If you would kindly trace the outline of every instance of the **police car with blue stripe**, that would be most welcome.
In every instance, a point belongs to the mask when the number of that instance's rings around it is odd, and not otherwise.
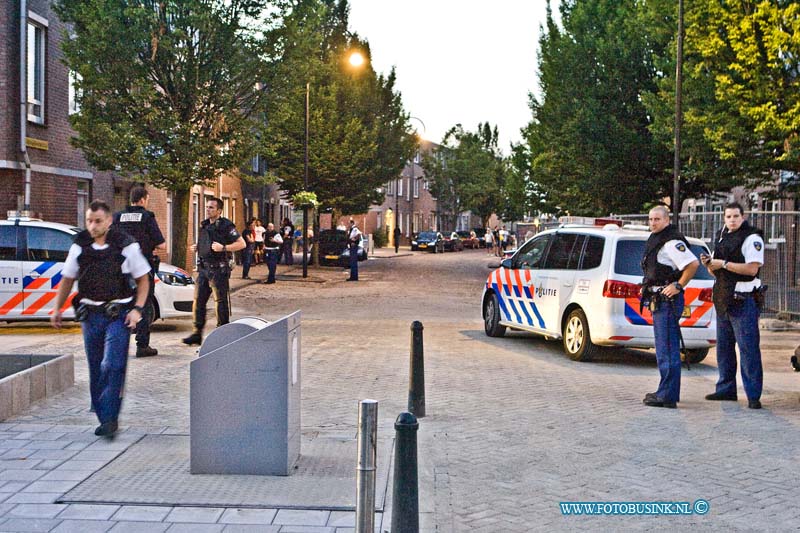
[[[53,311],[59,284],[62,278],[61,272],[74,236],[81,229],[64,224],[47,222],[18,215],[14,212],[9,212],[9,219],[0,221],[0,321],[31,320],[48,319]],[[161,319],[191,315],[194,292],[194,283],[190,274],[175,266],[161,263],[156,278],[154,291],[155,297],[153,317]],[[73,297],[77,292],[77,283],[63,309],[64,319],[74,319],[74,313],[71,303]]]
[[[561,339],[565,353],[573,360],[587,361],[596,353],[599,346],[625,346],[635,348],[655,348],[651,312],[640,305],[639,291],[643,276],[640,262],[649,233],[646,227],[621,227],[616,222],[594,227],[591,221],[578,224],[566,224],[557,229],[541,232],[518,248],[512,257],[504,259],[499,267],[490,274],[484,287],[481,303],[486,335],[493,337],[503,336],[507,328],[532,332],[553,339]],[[716,320],[711,295],[714,279],[702,265],[685,289],[685,302],[681,322],[685,358],[694,363],[703,360],[716,342]],[[689,238],[692,252],[699,258],[701,253],[710,253],[702,240]]]

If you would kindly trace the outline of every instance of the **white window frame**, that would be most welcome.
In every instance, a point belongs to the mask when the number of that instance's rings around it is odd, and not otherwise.
[[[419,198],[419,192],[420,194],[419,185],[419,179],[413,179],[413,194],[414,198]]]
[[[377,214],[376,221],[376,229],[381,229],[382,227],[382,218],[383,212],[379,210],[375,213]]]
[[[71,115],[78,113],[80,110],[80,106],[77,100],[80,93],[75,85],[83,78],[77,72],[70,70],[68,76],[69,81],[68,90],[68,114]]]
[[[404,180],[405,179],[401,178],[397,180],[397,192],[396,196],[401,197],[403,196],[403,182]]]
[[[46,88],[47,31],[49,26],[48,19],[28,10],[26,53],[27,69],[27,87],[26,91],[27,107],[27,121],[38,124],[45,124],[45,110]],[[40,98],[34,98],[38,91]],[[38,105],[39,113],[34,111]],[[29,46],[33,40],[33,47]],[[39,83],[37,87],[37,74]]]
[[[406,200],[410,202],[411,196],[411,187],[412,189],[411,181],[413,181],[413,178],[405,178],[409,181],[406,185]]]

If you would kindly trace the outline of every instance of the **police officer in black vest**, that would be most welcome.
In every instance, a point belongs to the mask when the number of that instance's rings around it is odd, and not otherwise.
[[[704,264],[716,279],[713,291],[713,300],[717,314],[717,341],[716,348],[719,376],[715,392],[706,396],[707,401],[737,401],[736,373],[737,365],[735,347],[738,343],[743,386],[748,399],[748,408],[760,410],[763,381],[763,371],[761,357],[759,323],[760,308],[763,304],[763,288],[758,275],[760,268],[764,263],[764,244],[761,231],[753,227],[744,219],[742,206],[736,202],[726,205],[724,212],[724,225],[715,244],[713,257],[702,256]]]
[[[206,305],[212,293],[216,304],[217,327],[228,323],[230,315],[229,288],[229,281],[231,270],[228,253],[244,249],[246,244],[232,221],[222,216],[223,202],[218,198],[211,198],[206,201],[206,214],[208,218],[201,223],[197,244],[190,247],[192,252],[197,251],[199,258],[198,272],[193,309],[193,333],[181,341],[189,345],[202,344],[202,333],[206,319]]]
[[[657,391],[646,394],[643,403],[653,407],[675,408],[680,397],[681,360],[680,356],[681,344],[680,320],[685,304],[683,291],[696,272],[699,262],[691,251],[689,243],[674,225],[669,223],[669,212],[665,206],[657,206],[649,211],[649,225],[652,232],[647,242],[642,264],[644,275],[642,286],[642,305],[649,305],[652,314],[657,362],[660,374],[660,382]]]
[[[76,318],[81,322],[89,370],[91,403],[101,425],[94,431],[97,436],[112,437],[117,429],[124,385],[131,330],[141,321],[149,290],[149,264],[141,253],[139,245],[128,234],[111,227],[112,217],[110,207],[102,201],[91,202],[86,214],[86,229],[77,234],[66,258],[51,320],[54,327],[60,328],[62,323],[62,311],[72,290],[75,280],[79,280],[78,292],[71,302],[76,309]]]
[[[125,210],[115,213],[112,227],[120,229],[127,233],[139,243],[142,253],[149,263],[151,268],[149,275],[150,287],[148,302],[145,308],[145,315],[138,325],[136,331],[136,357],[145,357],[157,355],[158,351],[150,346],[150,325],[154,318],[154,297],[155,275],[158,270],[159,258],[154,252],[166,252],[165,240],[160,230],[154,213],[148,210],[149,194],[143,185],[135,185],[130,192],[130,204]]]

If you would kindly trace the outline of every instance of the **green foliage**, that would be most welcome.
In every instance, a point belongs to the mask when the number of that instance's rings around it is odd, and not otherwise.
[[[430,193],[437,199],[438,207],[446,228],[454,228],[457,214],[468,210],[486,221],[492,213],[502,213],[506,205],[503,194],[508,174],[508,166],[498,149],[498,131],[488,123],[481,123],[476,132],[465,131],[460,124],[454,127],[446,133],[439,148],[431,154],[424,157],[423,164],[426,174],[431,180]]]
[[[388,245],[388,227],[384,226],[376,230],[373,234],[373,240],[375,248],[382,248]]]
[[[296,207],[309,207],[314,208],[318,207],[319,203],[317,196],[314,192],[306,191],[299,191],[292,196],[292,204]]]

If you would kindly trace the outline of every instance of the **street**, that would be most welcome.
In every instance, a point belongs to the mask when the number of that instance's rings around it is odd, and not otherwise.
[[[362,264],[359,283],[346,283],[342,269],[309,269],[313,281],[301,281],[297,265],[271,286],[234,281],[233,317],[258,316],[272,320],[299,309],[302,313],[302,432],[332,432],[355,435],[358,399],[379,400],[379,435],[392,436],[395,417],[406,409],[411,322],[423,322],[427,416],[420,420],[419,438],[421,527],[424,531],[681,530],[794,530],[800,522],[800,509],[796,504],[800,466],[794,452],[800,439],[800,379],[787,362],[798,339],[798,332],[763,332],[764,370],[763,411],[748,410],[742,391],[739,402],[707,402],[702,397],[713,390],[716,377],[715,354],[683,373],[681,402],[677,410],[647,408],[640,399],[657,386],[658,374],[653,351],[604,349],[594,363],[575,363],[562,354],[561,343],[513,332],[500,339],[484,336],[479,297],[493,259],[480,250],[441,254],[394,254],[385,252]],[[178,319],[156,324],[151,344],[161,353],[156,357],[129,360],[125,400],[120,425],[148,433],[189,433],[188,365],[197,352],[179,341],[191,331],[190,320]],[[87,374],[79,329],[72,326],[59,333],[41,324],[0,325],[4,353],[75,353],[76,386],[57,397],[35,404],[29,411],[0,425],[0,444],[13,424],[93,425],[96,419],[88,408]],[[559,502],[694,502],[700,499],[710,502],[708,514],[661,516],[563,516]],[[0,531],[25,487],[4,490],[6,461],[0,462]],[[262,265],[250,276],[263,279]],[[215,319],[212,311],[207,334]]]

